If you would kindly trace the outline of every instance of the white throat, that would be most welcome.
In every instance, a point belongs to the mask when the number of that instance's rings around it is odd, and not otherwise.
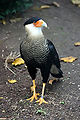
[[[43,36],[42,29],[41,27],[36,27],[32,24],[34,23],[26,25],[25,26],[25,30],[28,36],[37,37]]]

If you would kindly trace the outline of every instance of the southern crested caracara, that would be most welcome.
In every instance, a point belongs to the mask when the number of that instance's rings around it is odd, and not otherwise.
[[[38,103],[39,101],[39,105],[43,103],[49,103],[45,101],[43,97],[44,95],[45,86],[50,74],[54,77],[59,78],[63,77],[63,73],[60,68],[60,62],[58,54],[52,42],[44,37],[43,33],[42,31],[43,27],[47,27],[47,25],[41,18],[37,17],[33,17],[31,18],[24,23],[26,34],[27,32],[26,38],[20,45],[20,50],[21,56],[25,62],[27,66],[28,70],[29,73],[33,81],[33,96],[27,100],[34,101],[32,100],[36,99]],[[35,81],[37,70],[38,67],[40,69],[43,80],[43,85],[42,92],[41,96],[39,100],[37,100],[37,95],[38,97],[39,93],[36,93],[36,89],[34,88],[36,88]]]

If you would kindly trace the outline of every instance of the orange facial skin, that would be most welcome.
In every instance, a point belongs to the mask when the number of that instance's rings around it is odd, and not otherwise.
[[[41,27],[43,23],[44,22],[40,20],[35,23],[33,23],[35,27]]]

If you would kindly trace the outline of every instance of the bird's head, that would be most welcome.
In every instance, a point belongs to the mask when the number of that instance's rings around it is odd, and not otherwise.
[[[41,18],[37,17],[33,17],[31,18],[24,23],[25,29],[28,35],[37,36],[43,35],[42,31],[43,27],[47,27],[47,25]]]

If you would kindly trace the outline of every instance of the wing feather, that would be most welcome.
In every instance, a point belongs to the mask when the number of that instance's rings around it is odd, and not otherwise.
[[[51,58],[53,62],[53,64],[57,66],[57,68],[60,68],[61,67],[60,64],[59,56],[57,52],[53,43],[49,40],[47,40],[48,46],[50,53]]]

